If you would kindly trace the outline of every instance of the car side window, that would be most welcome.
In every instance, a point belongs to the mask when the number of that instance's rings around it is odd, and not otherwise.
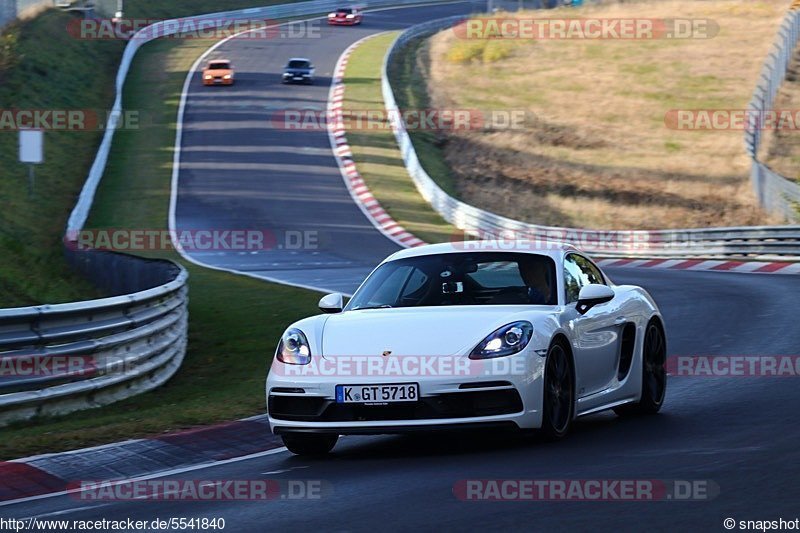
[[[575,261],[580,268],[582,273],[588,284],[605,284],[603,276],[599,269],[588,259],[582,256],[576,254],[574,255]]]
[[[591,284],[605,284],[604,279],[599,269],[590,261],[584,257],[576,254],[568,254],[564,261],[564,269],[565,301],[568,303],[577,302],[581,288],[586,285]]]
[[[570,255],[564,259],[564,273],[565,299],[566,303],[577,302],[580,290],[583,285],[583,280],[581,271],[574,259],[574,256]]]

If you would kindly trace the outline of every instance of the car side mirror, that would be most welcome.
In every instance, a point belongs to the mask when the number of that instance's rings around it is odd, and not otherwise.
[[[343,295],[340,293],[332,293],[321,298],[318,305],[320,310],[324,313],[340,313],[343,309]]]
[[[576,307],[578,312],[582,315],[586,314],[594,306],[608,302],[613,299],[615,294],[613,289],[607,285],[597,284],[589,284],[580,289],[578,301]]]

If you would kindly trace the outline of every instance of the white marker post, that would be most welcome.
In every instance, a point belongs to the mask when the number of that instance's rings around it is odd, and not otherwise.
[[[34,192],[34,165],[43,163],[43,144],[44,132],[41,130],[36,130],[32,129],[28,130],[20,130],[19,141],[19,156],[20,162],[28,164],[28,194],[29,198],[33,198]]]

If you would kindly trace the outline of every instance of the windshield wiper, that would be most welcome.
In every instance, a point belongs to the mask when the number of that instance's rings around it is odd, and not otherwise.
[[[375,309],[379,309],[392,308],[392,306],[388,304],[383,304],[381,305],[369,306],[365,306],[353,308],[353,310],[362,310]]]

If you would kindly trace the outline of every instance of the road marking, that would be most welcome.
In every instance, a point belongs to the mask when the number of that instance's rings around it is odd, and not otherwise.
[[[289,472],[291,471],[305,469],[310,468],[310,465],[293,467],[287,469],[273,470],[275,471],[262,472],[261,475],[275,475]]]

